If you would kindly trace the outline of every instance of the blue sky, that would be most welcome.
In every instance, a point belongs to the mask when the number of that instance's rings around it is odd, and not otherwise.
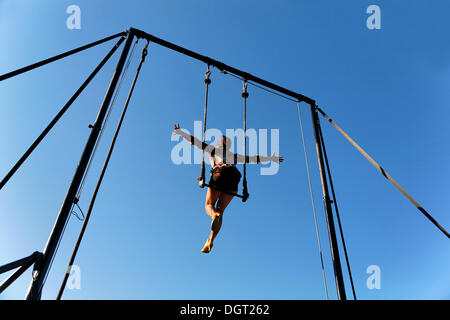
[[[449,160],[450,47],[447,18],[450,5],[443,1],[313,1],[309,0],[243,1],[23,1],[1,0],[0,5],[0,27],[1,31],[0,74],[133,27],[140,29],[313,98],[345,130],[444,226],[450,230],[449,203]],[[151,43],[148,55],[76,261],[81,271],[81,290],[65,290],[65,299],[325,299],[324,288],[295,104],[250,86],[247,126],[258,129],[280,129],[280,154],[287,158],[276,175],[262,176],[254,165],[247,168],[250,198],[246,204],[234,199],[225,213],[223,228],[210,255],[199,253],[209,233],[209,219],[204,210],[205,190],[198,188],[195,179],[200,173],[200,165],[175,165],[169,156],[176,143],[170,140],[172,127],[177,122],[192,132],[194,121],[203,119],[204,64]],[[325,120],[321,120],[330,161],[358,299],[450,299],[450,260],[448,239],[384,178]],[[18,259],[44,247],[89,133],[88,124],[93,123],[118,58],[116,53],[45,140],[0,193],[0,265]],[[0,175],[4,176],[112,46],[114,41],[0,83]],[[241,81],[213,70],[208,126],[222,130],[242,127]],[[301,105],[330,299],[336,296],[309,111],[306,105]],[[141,41],[96,157],[79,204],[85,212],[138,61]],[[55,298],[82,222],[71,217],[43,293],[44,300]],[[1,295],[0,299],[22,299],[32,276],[30,270]],[[381,30],[368,30],[366,8],[373,3],[381,7]],[[81,30],[68,30],[66,8],[74,3],[81,8]],[[381,268],[381,290],[369,290],[366,286],[370,264]],[[346,274],[347,296],[352,296]]]

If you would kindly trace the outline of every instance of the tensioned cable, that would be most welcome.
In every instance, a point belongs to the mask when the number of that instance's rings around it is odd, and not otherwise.
[[[135,49],[139,40],[140,39],[136,39],[136,40],[126,63],[115,93],[110,106],[103,125],[100,132],[92,154],[90,159],[79,189],[71,209],[71,214],[75,216],[79,221],[83,221],[85,218],[84,214],[78,203],[83,189],[84,189],[85,182],[91,167],[94,158],[105,129],[107,125],[112,111],[118,96],[121,87],[128,70],[130,64],[134,54]],[[74,210],[75,205],[81,212],[84,218],[80,218]],[[67,221],[63,231],[63,234],[67,225]]]
[[[312,206],[315,226],[319,250],[322,269],[323,278],[325,290],[327,300],[329,299],[328,294],[327,285],[324,266],[322,249],[319,232],[318,228],[317,217],[314,200],[310,176],[309,164],[308,159],[305,141],[304,139],[304,135],[302,122],[299,102],[296,101],[298,113],[301,132],[302,142],[304,151],[306,167],[308,181],[309,187]]]
[[[353,279],[349,259],[348,255],[347,248],[343,232],[343,229],[338,208],[336,196],[335,194],[331,171],[329,164],[326,150],[323,135],[320,124],[318,126],[319,136],[324,156],[328,177],[333,198],[333,202],[335,209],[337,219],[339,228],[345,257],[350,281],[354,300],[357,300]]]
[[[126,74],[136,47],[139,37],[135,42],[127,61],[120,79],[114,96],[111,102],[108,113],[103,124],[102,128],[100,132],[92,154],[87,168],[83,177],[82,183],[79,190],[77,195],[75,198],[70,211],[72,215],[73,213],[74,206],[78,206],[81,209],[78,204],[80,195],[89,170],[91,164],[98,146],[99,142],[100,141],[108,120],[111,111],[114,105],[124,79]],[[62,234],[64,234],[68,223],[69,219],[67,219],[63,229]],[[61,236],[57,246],[59,247],[60,242],[62,238]],[[86,218],[84,218],[83,221],[86,222]],[[52,259],[54,259],[54,255],[53,257]]]
[[[142,56],[129,91],[126,101],[124,106],[118,123],[112,140],[101,172],[99,177],[94,191],[92,195],[87,214],[78,238],[67,268],[64,278],[57,296],[57,300],[60,300],[64,291],[68,278],[70,270],[73,264],[80,245],[85,231],[90,218],[97,195],[101,185],[102,181],[110,160],[112,153],[128,107],[137,80],[143,63],[148,53],[147,49],[149,44],[148,39],[146,45],[142,51]]]
[[[422,213],[440,230],[450,239],[450,234],[429,214],[426,210],[421,207],[419,203],[408,194],[388,173],[374,160],[350,137],[321,109],[317,105],[317,110],[342,134],[371,164],[388,180],[417,208]]]
[[[294,102],[298,102],[298,100],[296,100],[281,94],[269,89],[259,85],[251,81],[247,81],[247,83],[253,86],[261,89],[267,92],[275,95],[290,101]],[[221,70],[221,74],[222,73],[226,75],[229,75],[237,79],[244,81],[245,79],[241,77],[228,72],[224,70]]]
[[[277,96],[293,102],[297,102],[297,100],[291,98],[278,93],[272,90],[266,88],[250,81],[248,81],[249,84],[253,86],[261,89],[267,92]]]
[[[62,237],[62,236],[65,232],[69,219],[68,217],[65,222],[62,230],[61,235],[58,240],[56,246],[55,253],[59,247]],[[73,203],[72,204],[70,211],[71,212],[73,211],[74,205],[79,201],[75,200],[78,198],[75,198]],[[51,257],[50,264],[52,264],[55,257],[54,253]],[[45,278],[49,277],[48,276],[48,271],[45,275]],[[86,222],[86,218],[84,221]],[[34,275],[33,273],[33,277],[34,279]],[[128,36],[130,36],[129,34]],[[45,283],[45,280],[44,281]],[[42,288],[41,289],[42,291]]]
[[[126,64],[120,80],[117,87],[116,91],[107,114],[103,125],[96,143],[91,157],[81,183],[79,190],[75,199],[76,203],[79,200],[83,189],[94,158],[105,129],[108,123],[109,119],[117,98],[130,64],[134,55],[135,49],[139,40],[139,37],[135,42],[132,48],[130,55]]]

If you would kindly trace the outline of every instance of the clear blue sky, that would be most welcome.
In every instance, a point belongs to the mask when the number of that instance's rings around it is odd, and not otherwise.
[[[25,1],[1,0],[0,5],[0,74],[101,38],[133,26],[316,99],[317,103],[445,227],[450,230],[449,191],[450,49],[448,15],[450,4],[444,1],[323,1],[301,0],[265,1],[84,1]],[[194,121],[203,119],[204,64],[152,44],[134,95],[76,261],[81,270],[81,290],[65,290],[66,299],[325,299],[324,290],[295,104],[252,87],[248,104],[248,128],[280,129],[280,152],[286,159],[275,176],[261,176],[255,166],[248,167],[249,201],[233,200],[225,214],[223,228],[210,255],[199,253],[209,232],[209,219],[204,210],[205,190],[198,188],[195,179],[200,173],[199,165],[173,165],[170,155],[175,143],[169,139],[175,121],[192,131]],[[362,157],[328,122],[322,121],[358,298],[363,299],[450,299],[450,248],[448,239]],[[93,123],[118,58],[116,54],[10,182],[0,192],[0,265],[44,248],[89,133],[88,124]],[[6,173],[112,46],[114,41],[9,80],[0,84],[0,176]],[[241,82],[214,70],[208,125],[221,130],[242,127]],[[330,299],[336,296],[309,111],[304,104],[302,109]],[[55,298],[82,222],[71,217],[43,293],[44,300]],[[140,54],[136,54],[79,204],[86,209]],[[32,275],[28,270],[0,299],[22,299]],[[74,3],[81,7],[81,30],[66,29],[66,8]],[[381,30],[368,30],[366,8],[373,3],[381,7]],[[366,267],[377,264],[381,269],[381,290],[368,290]],[[352,295],[346,275],[348,298]]]

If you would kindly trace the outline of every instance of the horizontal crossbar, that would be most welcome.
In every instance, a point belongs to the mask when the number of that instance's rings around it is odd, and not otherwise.
[[[266,87],[279,92],[296,99],[301,102],[305,102],[309,104],[315,104],[314,100],[301,94],[287,89],[275,84],[233,67],[227,65],[221,62],[208,57],[204,56],[192,51],[162,39],[149,34],[143,31],[132,28],[129,31],[134,33],[139,38],[143,38],[160,45],[198,60],[215,67],[222,71],[227,71],[243,78],[248,81],[252,81]]]

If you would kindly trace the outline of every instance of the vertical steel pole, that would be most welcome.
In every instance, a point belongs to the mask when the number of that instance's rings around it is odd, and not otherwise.
[[[135,87],[142,65],[145,60],[147,53],[147,48],[149,43],[148,41],[146,47],[142,51],[142,56],[135,75],[130,89],[127,98],[121,115],[118,123],[112,140],[110,146],[108,153],[104,162],[103,167],[98,180],[94,191],[92,195],[88,210],[85,217],[84,222],[71,257],[68,266],[67,270],[57,296],[56,300],[61,300],[62,295],[66,286],[69,275],[74,262],[90,218],[95,202],[98,193],[106,171],[118,136],[124,119],[128,108],[129,103]]]
[[[121,74],[132,43],[135,33],[131,30],[128,35],[125,45],[117,65],[111,81],[88,139],[72,181],[67,192],[55,223],[43,252],[43,259],[40,268],[36,270],[25,298],[28,300],[36,300],[40,299],[42,291],[45,281],[64,231],[75,197],[80,185],[83,176],[97,140],[107,111],[113,94]]]
[[[334,222],[332,212],[331,204],[325,170],[323,155],[320,142],[319,127],[319,120],[316,108],[314,103],[310,103],[312,118],[318,162],[321,180],[322,190],[326,216],[329,236],[330,241],[331,251],[338,297],[339,300],[346,300],[345,286],[343,278],[342,270],[340,261],[339,250],[336,235]]]

